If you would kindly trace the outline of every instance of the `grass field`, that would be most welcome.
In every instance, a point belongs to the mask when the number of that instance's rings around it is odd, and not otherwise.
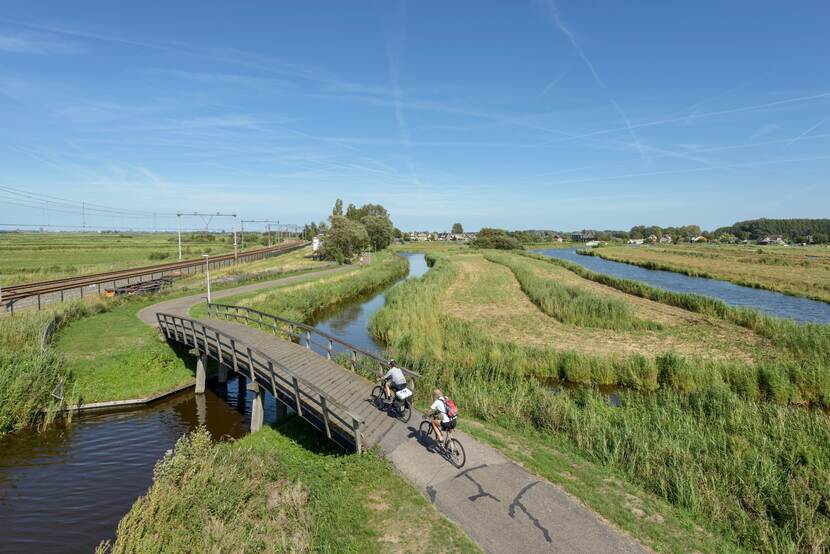
[[[643,267],[678,272],[688,275],[721,279],[742,285],[776,291],[791,295],[807,297],[830,302],[830,247],[823,246],[805,247],[729,246],[725,245],[662,245],[643,247],[605,247],[588,251],[593,255],[611,260],[629,263]]]
[[[772,320],[691,297],[665,297],[632,287],[633,294],[625,293],[627,283],[601,283],[538,259],[538,277],[560,280],[569,286],[624,299],[641,318],[661,322],[661,330],[639,330],[629,338],[615,330],[604,349],[586,351],[585,333],[597,333],[597,328],[570,324],[565,333],[553,334],[563,323],[539,309],[523,291],[511,269],[475,254],[438,254],[430,255],[435,265],[425,277],[403,283],[388,294],[386,307],[373,318],[373,331],[403,363],[422,374],[419,394],[437,385],[454,396],[464,414],[528,438],[530,454],[513,452],[503,437],[501,449],[543,475],[561,475],[560,461],[546,448],[562,440],[577,454],[606,471],[617,471],[628,482],[680,510],[676,525],[668,533],[688,537],[675,542],[684,550],[733,550],[733,543],[746,550],[820,552],[830,541],[830,494],[825,477],[830,469],[830,420],[819,410],[790,407],[787,403],[811,401],[827,406],[830,401],[830,383],[825,352],[826,329],[821,326],[786,327]],[[643,504],[634,503],[635,510],[614,510],[595,489],[571,491],[626,530],[654,546],[661,545],[653,520],[636,516]],[[557,392],[540,385],[549,378],[590,385],[612,384],[635,391],[620,393],[621,406],[612,407],[604,394],[586,389]],[[642,336],[640,350],[613,352],[614,339],[625,346]],[[665,337],[647,338],[649,333],[672,333],[678,342],[666,351]],[[705,349],[722,359],[706,361]],[[536,345],[522,341],[529,335],[537,337]],[[705,546],[709,536],[718,546]],[[670,514],[657,513],[666,523]],[[780,339],[768,330],[780,329]],[[677,353],[686,345],[687,355]],[[680,304],[698,311],[679,309]]]
[[[9,285],[157,264],[178,261],[177,234],[170,233],[0,233],[0,285]],[[232,235],[205,235],[183,233],[183,255],[186,259],[199,257],[202,253],[219,254],[233,251]]]
[[[304,421],[293,418],[273,430],[268,428],[235,442],[212,445],[208,433],[197,431],[176,443],[175,453],[157,464],[154,483],[148,494],[138,500],[119,525],[115,545],[103,545],[98,552],[411,552],[480,552],[476,545],[458,528],[447,520],[414,488],[373,451],[359,456],[341,454]]]
[[[235,296],[223,299],[223,303],[246,306],[296,321],[305,322],[312,320],[316,314],[340,303],[382,286],[406,275],[408,268],[408,261],[387,251],[373,253],[371,264],[363,267],[357,266],[352,270],[312,282],[305,283],[276,291],[268,290]],[[205,317],[207,308],[201,304],[191,312],[198,317]]]

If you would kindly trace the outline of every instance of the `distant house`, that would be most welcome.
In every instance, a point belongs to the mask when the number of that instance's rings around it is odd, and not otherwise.
[[[767,235],[758,240],[756,244],[763,245],[786,245],[787,243],[781,235]]]
[[[410,234],[410,241],[420,241],[424,242],[431,239],[431,233],[427,232],[423,232],[412,231]]]
[[[653,244],[658,242],[658,238],[656,235],[652,234],[647,237],[647,238],[647,240],[648,242]]]
[[[669,244],[673,242],[673,240],[671,236],[667,234],[664,234],[660,239],[660,243],[669,243]]]
[[[581,233],[573,233],[571,236],[572,241],[577,242],[587,242],[595,240],[593,233],[587,232],[583,232]]]
[[[709,242],[707,238],[701,235],[690,238],[690,242],[697,243]]]
[[[630,239],[626,242],[630,245],[643,245],[645,241],[645,239]]]
[[[551,239],[552,242],[561,243],[563,242],[563,237],[559,235],[553,235]]]

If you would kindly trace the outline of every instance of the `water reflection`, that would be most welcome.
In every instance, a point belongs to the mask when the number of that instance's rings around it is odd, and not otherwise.
[[[252,395],[234,378],[226,384],[210,383],[205,395],[196,395],[188,391],[141,410],[106,413],[77,417],[71,425],[54,427],[42,433],[28,432],[17,433],[0,439],[0,519],[3,527],[0,552],[7,553],[29,551],[42,553],[91,552],[100,540],[113,537],[117,523],[138,496],[144,494],[151,483],[154,465],[181,435],[203,424],[216,440],[244,435],[248,430]],[[266,422],[276,422],[276,405],[272,396],[266,394],[265,403]]]
[[[364,350],[372,352],[379,352],[383,350],[382,346],[376,342],[369,331],[369,322],[372,315],[384,306],[387,293],[393,286],[382,290],[370,292],[344,305],[340,305],[329,311],[319,315],[312,324],[318,329]],[[423,254],[408,253],[400,254],[409,260],[409,271],[407,278],[420,277],[429,269]]]
[[[151,483],[154,464],[185,433],[203,424],[216,440],[241,437],[248,431],[253,393],[246,389],[246,378],[231,378],[225,385],[210,381],[205,395],[194,395],[191,390],[142,409],[77,417],[69,426],[53,428],[43,433],[21,432],[0,439],[0,519],[3,529],[0,541],[0,553],[30,551],[41,553],[89,552],[103,539],[112,538],[119,520],[130,508],[135,499],[146,492]],[[318,325],[323,330],[367,350],[381,350],[368,332],[369,317],[384,305],[387,288],[364,296],[322,318]],[[422,275],[428,270],[423,254],[407,254],[410,278]],[[273,423],[277,420],[276,400],[267,393],[264,399],[265,423]]]
[[[720,299],[733,306],[749,307],[774,316],[789,318],[802,322],[830,323],[830,304],[813,300],[781,294],[776,292],[742,286],[721,280],[687,276],[682,274],[667,271],[646,269],[634,265],[606,260],[595,256],[586,256],[577,254],[575,249],[544,249],[534,251],[547,256],[572,261],[593,271],[625,279],[638,280],[663,289],[675,292],[700,294]]]

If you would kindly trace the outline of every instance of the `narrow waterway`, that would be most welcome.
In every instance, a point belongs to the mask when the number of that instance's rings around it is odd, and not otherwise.
[[[252,395],[233,378],[225,386],[211,381],[205,395],[199,396],[187,391],[143,409],[78,416],[67,426],[56,426],[42,433],[20,432],[0,438],[0,553],[36,552],[41,553],[91,553],[101,540],[113,538],[119,520],[151,484],[154,465],[181,436],[203,424],[216,440],[241,437],[249,430]],[[319,317],[315,324],[321,329],[365,350],[380,350],[368,331],[369,317],[382,307],[391,285],[345,304]],[[428,270],[423,254],[405,254],[409,261],[409,277],[420,276]],[[272,396],[265,394],[265,418],[267,423],[276,422],[276,406]]]
[[[351,301],[341,305],[330,311],[318,315],[313,323],[316,328],[322,331],[369,352],[379,352],[383,347],[376,342],[369,331],[369,323],[372,315],[384,306],[386,295],[394,286],[378,291],[373,291]],[[407,278],[421,277],[429,269],[423,254],[406,253],[401,255],[409,260],[409,272]]]
[[[670,291],[682,293],[692,293],[717,298],[733,306],[753,308],[770,315],[793,319],[800,322],[830,323],[830,304],[805,298],[791,296],[776,292],[737,285],[726,281],[697,277],[692,277],[678,273],[660,270],[652,270],[625,263],[606,260],[598,257],[577,254],[576,249],[542,249],[535,252],[551,257],[563,259],[579,264],[590,270],[620,278],[640,281]]]

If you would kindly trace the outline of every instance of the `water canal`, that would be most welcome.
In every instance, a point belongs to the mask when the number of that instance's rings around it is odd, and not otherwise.
[[[0,553],[36,552],[57,553],[92,552],[101,540],[113,538],[119,520],[151,485],[154,465],[181,436],[203,424],[216,440],[240,437],[248,432],[252,396],[234,377],[226,384],[210,383],[205,395],[199,397],[187,391],[143,409],[78,416],[67,426],[58,425],[44,432],[19,432],[0,438],[0,518],[3,530],[0,536]],[[383,306],[386,294],[393,285],[354,300],[318,317],[315,324],[322,330],[368,351],[380,351],[368,330],[369,317]],[[421,276],[428,270],[423,254],[405,254],[409,261],[409,277]],[[276,406],[272,396],[265,394],[265,423],[276,422]]]
[[[541,249],[534,252],[551,257],[567,260],[583,266],[590,270],[620,278],[641,281],[650,285],[674,292],[699,294],[720,299],[733,306],[753,308],[769,315],[793,319],[800,322],[830,323],[830,304],[810,299],[786,295],[781,293],[737,285],[726,281],[699,277],[692,277],[678,273],[660,270],[652,270],[620,262],[606,260],[596,256],[579,255],[575,249]]]

